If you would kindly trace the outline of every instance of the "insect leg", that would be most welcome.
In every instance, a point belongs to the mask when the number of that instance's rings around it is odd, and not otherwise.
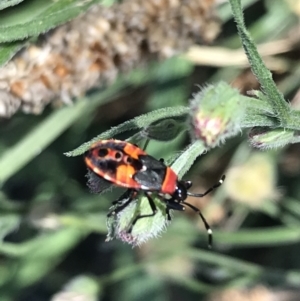
[[[150,193],[145,192],[145,195],[147,198],[152,211],[152,213],[148,214],[140,215],[142,214],[137,215],[135,218],[132,222],[127,232],[129,233],[131,232],[133,227],[139,219],[143,218],[150,217],[154,216],[157,212],[157,209],[155,204],[152,198],[149,194]]]
[[[121,195],[119,199],[113,202],[114,205],[117,205],[117,207],[112,209],[112,210],[108,212],[107,217],[109,217],[118,213],[124,209],[133,199],[136,193],[136,191],[132,189],[128,189],[125,193]],[[125,202],[124,199],[127,199]]]
[[[225,175],[223,175],[219,181],[219,182],[214,185],[205,192],[200,194],[196,194],[188,192],[187,194],[190,196],[197,197],[202,197],[208,194],[215,189],[222,185],[225,179]],[[191,185],[192,184],[188,185],[191,186]]]
[[[167,207],[170,211],[170,209],[181,211],[184,211],[185,209],[185,207],[179,203],[177,202],[171,201],[173,200],[168,200],[167,202],[166,200],[167,206]]]
[[[147,137],[145,143],[143,147],[140,148],[145,151],[150,141]],[[136,144],[133,144],[137,147],[140,147]]]
[[[182,211],[186,210],[184,209],[186,208],[179,203],[173,201],[175,200],[171,199],[169,200],[165,200],[166,204],[166,214],[169,221],[171,221],[170,209],[171,210],[175,210]]]
[[[112,202],[113,205],[120,204],[122,204],[124,200],[125,199],[129,198],[133,198],[135,193],[136,193],[135,191],[131,189],[127,189],[118,199]]]
[[[170,213],[170,208],[168,207],[166,207],[166,213],[168,221],[171,221],[172,219]]]
[[[211,228],[203,215],[200,210],[196,207],[188,203],[184,202],[180,203],[183,204],[189,207],[193,210],[198,213],[207,231],[208,237],[208,247],[211,248],[212,248],[213,238],[213,233]]]

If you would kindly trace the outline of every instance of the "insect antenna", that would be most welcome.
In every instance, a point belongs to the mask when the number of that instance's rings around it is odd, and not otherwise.
[[[183,204],[189,207],[194,211],[198,213],[202,220],[205,227],[207,231],[208,237],[208,247],[211,248],[212,248],[213,238],[213,233],[211,228],[203,215],[200,210],[196,207],[186,202],[182,202],[181,204]]]
[[[187,193],[188,196],[197,197],[203,197],[208,194],[215,189],[221,186],[223,183],[225,179],[225,175],[223,175],[219,181],[219,182],[215,184],[206,191],[203,193],[198,194],[194,193],[188,192]]]

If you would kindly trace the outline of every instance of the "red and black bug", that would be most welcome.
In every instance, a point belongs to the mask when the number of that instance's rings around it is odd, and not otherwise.
[[[188,191],[192,185],[191,181],[178,180],[176,173],[168,166],[164,164],[163,160],[158,160],[148,154],[143,150],[137,146],[124,141],[109,139],[111,140],[102,140],[92,145],[90,149],[85,154],[85,163],[91,172],[92,180],[90,180],[90,186],[97,186],[94,181],[106,180],[112,184],[129,189],[125,194],[127,201],[123,203],[124,197],[122,197],[113,203],[119,205],[108,214],[108,216],[116,214],[125,208],[134,198],[138,191],[143,191],[149,202],[152,212],[151,214],[138,215],[132,222],[128,231],[130,232],[137,221],[142,218],[154,216],[157,211],[155,203],[151,195],[153,193],[157,193],[159,197],[166,205],[166,214],[169,221],[171,218],[170,213],[170,209],[182,211],[185,210],[185,206],[189,207],[199,214],[205,226],[209,236],[209,247],[212,243],[212,231],[209,225],[199,209],[185,201],[188,196],[199,197],[203,197],[222,184],[226,176],[222,177],[220,181],[205,192],[200,194],[195,194]]]

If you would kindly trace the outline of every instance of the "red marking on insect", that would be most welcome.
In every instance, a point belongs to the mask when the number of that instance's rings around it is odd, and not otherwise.
[[[193,194],[188,191],[192,185],[192,181],[185,181],[179,180],[175,172],[161,160],[156,159],[137,146],[125,141],[110,139],[96,142],[85,154],[85,162],[91,172],[95,174],[90,177],[89,181],[90,186],[97,186],[96,181],[103,179],[115,185],[129,189],[129,198],[125,205],[123,204],[112,211],[108,215],[116,214],[132,201],[137,191],[143,191],[148,199],[150,206],[152,210],[152,214],[142,215],[138,215],[133,221],[129,230],[130,232],[136,222],[142,218],[156,215],[157,209],[155,203],[152,198],[151,193],[156,192],[158,196],[166,205],[166,215],[170,221],[171,217],[169,213],[170,209],[182,211],[185,210],[185,206],[189,207],[199,214],[206,228],[209,235],[209,247],[212,243],[212,231],[210,227],[199,209],[185,201],[188,196],[203,197],[214,189],[218,187],[223,183],[225,176],[222,177],[220,181],[205,192],[201,194]]]

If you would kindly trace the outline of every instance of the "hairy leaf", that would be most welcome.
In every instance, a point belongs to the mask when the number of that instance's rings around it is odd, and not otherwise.
[[[34,36],[36,36],[49,30],[74,18],[85,11],[92,5],[99,2],[99,0],[77,0],[71,1],[67,0],[55,1],[45,1],[36,0],[27,2],[11,9],[10,13],[7,13],[7,10],[0,12],[0,43],[14,41]]]

